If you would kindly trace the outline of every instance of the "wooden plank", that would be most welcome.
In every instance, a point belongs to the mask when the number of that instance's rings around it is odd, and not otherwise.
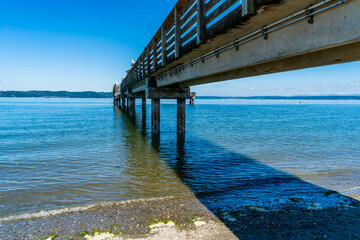
[[[168,37],[174,34],[174,30],[175,31],[173,27],[175,26],[175,24],[173,21],[172,24],[168,26],[169,27],[163,26],[167,29],[166,33],[167,37]]]
[[[169,53],[175,50],[175,45],[174,45],[170,47],[167,51]]]
[[[181,31],[182,35],[183,34],[196,23],[197,19],[197,18],[196,14],[185,26],[184,25]]]
[[[197,28],[194,28],[186,34],[182,39],[183,44],[185,42],[196,34],[197,34]]]
[[[180,9],[181,7],[182,12],[181,10],[181,15],[184,16],[185,14],[190,8],[194,3],[196,0],[189,0],[191,1],[187,1],[186,5],[183,7],[178,6]]]
[[[207,4],[206,2],[205,9],[206,13],[210,10],[217,4],[222,0],[210,0]]]
[[[206,17],[206,24],[210,23],[212,21],[228,9],[240,0],[228,0],[226,1],[210,14]]]
[[[187,20],[189,20],[193,14],[197,11],[197,2],[186,14],[185,16],[184,14],[181,20],[181,25],[185,24]]]
[[[206,24],[205,5],[205,0],[197,0],[197,44],[204,44],[206,41]]]
[[[160,46],[157,51],[156,54],[157,58],[160,54],[161,56],[162,50],[161,46]]]
[[[215,36],[215,35],[219,33],[224,32],[228,29],[236,26],[236,24],[240,22],[242,18],[241,15],[242,11],[242,8],[243,7],[239,6],[236,8],[231,12],[225,16],[224,17],[209,28],[207,30],[207,35],[208,39],[209,39]]]
[[[194,38],[185,45],[182,48],[182,54],[185,54],[191,51],[191,49],[192,51],[194,47],[197,47],[197,38]]]
[[[173,38],[173,37],[175,33],[175,28],[173,28],[169,33],[167,36],[167,41],[168,41]]]
[[[166,44],[166,48],[167,48],[173,44],[174,44],[175,40],[175,36],[171,37],[173,38],[170,38]]]
[[[175,21],[175,58],[179,58],[180,57],[181,45],[181,13],[180,9],[176,8],[175,9],[174,13]]]
[[[171,62],[175,60],[175,53],[174,52],[169,55],[168,56],[168,62]]]

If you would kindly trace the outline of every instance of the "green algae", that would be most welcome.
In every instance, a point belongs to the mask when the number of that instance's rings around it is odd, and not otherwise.
[[[89,232],[85,231],[84,231],[79,234],[79,236],[86,238],[90,238],[96,236],[102,235],[103,234],[107,234],[107,237],[110,236],[120,235],[120,231],[122,235],[122,233],[120,230],[119,234],[115,234],[110,231],[111,230],[101,231],[97,229],[96,229],[90,234]]]
[[[79,236],[83,237],[87,235],[91,235],[88,233],[90,232],[84,231],[80,233],[79,232]]]
[[[38,240],[52,240],[56,238],[57,237],[59,236],[56,235],[51,235],[50,237],[37,239]]]
[[[148,225],[149,227],[157,224],[163,222],[159,220],[160,219],[152,218],[149,223]]]
[[[110,226],[112,227],[110,228],[115,230],[119,227],[118,224],[113,224]]]
[[[193,222],[199,220],[203,220],[201,218],[197,216],[194,216],[190,218],[189,221]]]
[[[164,221],[154,218],[152,219],[151,219],[148,225],[149,228],[153,228],[157,226],[155,225],[168,225],[168,226],[170,225],[175,226],[175,222],[171,220],[164,220]]]
[[[95,229],[92,233],[93,236],[98,235],[100,235],[102,232],[99,230]]]

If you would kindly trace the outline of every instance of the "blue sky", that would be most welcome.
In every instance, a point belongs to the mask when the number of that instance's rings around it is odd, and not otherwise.
[[[150,40],[176,2],[176,0],[140,0],[136,1],[110,0],[95,1],[87,0],[0,0],[0,90],[29,90],[110,91],[113,83],[120,80],[125,74],[125,70],[130,67],[131,59],[136,59]],[[191,88],[200,95],[241,96],[266,95],[302,95],[345,94],[360,94],[360,62],[351,63],[256,77],[198,86]]]

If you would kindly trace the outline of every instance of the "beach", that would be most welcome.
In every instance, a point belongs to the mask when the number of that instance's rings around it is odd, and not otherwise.
[[[205,239],[236,239],[232,232],[213,214],[193,196],[188,196],[145,199],[125,201],[117,203],[111,203],[101,204],[84,207],[85,211],[77,208],[64,210],[46,214],[30,215],[19,217],[15,220],[0,222],[0,239],[35,239],[46,238],[56,234],[58,239],[85,239],[79,235],[84,231],[91,233],[95,230],[104,231],[108,230],[114,233],[122,233],[116,238],[137,238],[174,239],[178,237],[186,239]]]
[[[354,200],[349,206],[313,210],[303,209],[287,209],[267,210],[260,208],[253,208],[246,211],[216,212],[216,216],[197,200],[195,196],[176,196],[161,198],[143,199],[93,205],[85,207],[81,211],[77,208],[71,208],[61,211],[19,216],[8,221],[0,221],[0,240],[17,239],[22,240],[47,238],[57,235],[56,239],[183,239],[288,239],[360,239],[360,203]]]

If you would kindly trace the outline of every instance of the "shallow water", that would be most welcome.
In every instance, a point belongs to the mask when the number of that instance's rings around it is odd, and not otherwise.
[[[161,134],[158,148],[152,146],[149,130],[150,120],[150,109],[147,113],[147,123],[144,129],[140,117],[141,106],[139,101],[137,107],[136,125],[132,124],[125,114],[112,106],[111,99],[0,99],[0,217],[41,210],[84,205],[93,203],[184,194],[193,191],[204,204],[212,210],[217,209],[239,208],[248,205],[280,207],[293,198],[307,199],[300,204],[306,208],[316,203],[324,207],[340,204],[346,200],[339,196],[324,196],[329,189],[340,191],[347,195],[360,195],[360,101],[304,101],[304,105],[297,105],[295,101],[263,100],[196,100],[196,106],[187,106],[187,130],[185,139],[176,138],[176,106],[174,101],[161,101]]]

